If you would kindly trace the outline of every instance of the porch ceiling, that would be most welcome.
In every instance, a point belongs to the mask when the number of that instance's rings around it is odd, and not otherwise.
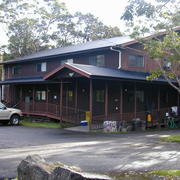
[[[131,71],[119,69],[110,68],[93,66],[94,65],[88,65],[69,63],[67,63],[63,65],[54,70],[48,74],[44,77],[44,80],[51,80],[55,78],[58,75],[65,69],[71,70],[72,71],[82,76],[89,78],[105,78],[116,79],[135,80],[146,81],[146,76],[150,75],[148,74],[150,73]],[[160,78],[156,80],[153,80],[153,82],[167,82],[162,78]],[[74,76],[69,76],[69,78],[72,77]]]

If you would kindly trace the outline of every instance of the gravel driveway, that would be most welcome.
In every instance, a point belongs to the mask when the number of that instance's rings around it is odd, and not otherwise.
[[[86,171],[100,172],[115,171],[115,172],[131,170],[135,171],[156,170],[180,169],[180,144],[176,143],[159,142],[159,137],[170,135],[180,134],[179,130],[144,132],[121,134],[79,133],[56,129],[49,129],[25,127],[19,126],[20,127],[0,126],[0,178],[5,177],[16,177],[16,169],[21,160],[30,154],[38,154],[51,161],[58,161],[65,164],[73,166],[77,166]]]

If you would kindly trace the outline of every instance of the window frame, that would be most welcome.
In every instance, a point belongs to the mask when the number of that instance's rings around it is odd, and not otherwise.
[[[89,65],[92,65],[100,67],[104,67],[105,65],[105,55],[103,54],[97,54],[99,55],[89,56],[88,61],[89,61]],[[103,63],[101,62],[103,60]],[[104,58],[99,58],[102,57]],[[98,60],[102,60],[100,61]]]
[[[21,74],[22,66],[20,65],[15,65],[13,66],[12,67],[12,74],[15,75]]]
[[[37,101],[46,101],[47,97],[47,93],[46,90],[36,90],[35,95],[36,102]]]
[[[105,93],[104,89],[97,89],[95,93],[96,93],[96,98],[95,96],[96,103],[104,103],[105,101]]]
[[[127,61],[128,67],[137,68],[144,68],[145,66],[145,59],[143,55],[131,54],[129,54],[128,57],[128,63]],[[138,61],[136,58],[136,65],[135,65],[130,64],[130,57],[135,57],[133,58],[138,57],[142,57],[142,66],[137,65],[138,64],[137,61]],[[133,61],[135,60],[134,58]],[[132,59],[131,60],[132,62]]]
[[[36,71],[39,72],[46,72],[47,70],[47,62],[40,62],[42,63],[37,63],[36,66]],[[39,65],[40,67],[41,68],[38,67]],[[43,67],[43,65],[44,65],[44,66]]]

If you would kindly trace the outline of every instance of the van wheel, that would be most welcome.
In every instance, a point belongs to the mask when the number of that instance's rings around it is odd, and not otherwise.
[[[20,119],[21,118],[17,115],[13,115],[10,120],[10,124],[13,125],[19,125]]]

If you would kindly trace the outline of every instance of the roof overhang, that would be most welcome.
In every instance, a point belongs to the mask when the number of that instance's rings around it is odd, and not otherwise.
[[[39,83],[37,84],[44,83],[55,83],[51,81],[47,81],[45,80],[41,77],[26,77],[28,78],[24,77],[26,78],[17,78],[9,79],[2,81],[0,81],[0,85],[16,84],[28,84]]]
[[[146,77],[150,75],[149,73],[132,71],[103,67],[99,67],[91,65],[75,64],[67,63],[63,65],[54,70],[45,76],[43,79],[47,81],[53,80],[57,80],[65,78],[83,77],[94,79],[103,79],[110,80],[133,81],[141,81],[148,82]],[[165,79],[162,77],[159,78],[151,81],[149,81],[149,82],[154,83],[167,83]],[[66,76],[63,75],[66,74]],[[172,81],[173,82],[175,83],[176,82]]]

